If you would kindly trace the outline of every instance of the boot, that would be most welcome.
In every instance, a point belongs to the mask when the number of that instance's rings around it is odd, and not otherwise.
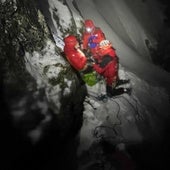
[[[106,88],[106,92],[108,97],[112,97],[113,96],[112,91],[112,89],[113,91],[112,86],[107,85]]]
[[[120,88],[116,89],[111,87],[113,86],[108,86],[107,84],[106,88],[106,92],[108,97],[111,97],[123,94],[124,92],[124,88]]]
[[[124,88],[124,93],[128,93],[126,94],[131,95],[131,93],[132,89],[130,88]]]
[[[108,98],[109,97],[111,97],[119,95],[126,93],[126,94],[131,95],[131,88],[119,88],[115,89],[117,88],[113,88],[110,86],[106,86],[106,90]]]
[[[122,80],[121,79],[117,81],[116,86],[117,86],[129,83],[130,81],[131,80],[127,79]]]

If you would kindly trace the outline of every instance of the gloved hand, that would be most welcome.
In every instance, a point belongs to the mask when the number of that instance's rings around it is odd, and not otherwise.
[[[88,57],[87,61],[91,63],[94,63],[94,60],[92,56],[91,56],[89,57]]]
[[[83,74],[85,74],[93,71],[93,65],[90,63],[88,63],[84,69],[83,71],[82,69]]]

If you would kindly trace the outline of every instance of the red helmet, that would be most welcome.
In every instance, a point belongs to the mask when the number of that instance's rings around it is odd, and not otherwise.
[[[105,50],[112,47],[112,45],[110,41],[108,40],[102,40],[99,44],[99,48]]]
[[[112,48],[112,44],[111,43],[109,40],[102,40],[99,44],[98,54],[102,56],[106,55]]]
[[[78,42],[75,36],[74,35],[70,35],[64,38],[64,43],[68,45],[68,44],[74,46],[78,43]]]
[[[89,19],[85,20],[84,26],[85,25],[86,32],[90,33],[91,32],[94,30],[95,26],[92,20]]]

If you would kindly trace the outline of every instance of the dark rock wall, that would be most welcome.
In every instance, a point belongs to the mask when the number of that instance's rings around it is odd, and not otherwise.
[[[76,82],[74,90],[70,95],[61,99],[61,105],[60,114],[56,115],[45,95],[45,89],[37,89],[36,81],[34,79],[25,69],[24,59],[25,51],[32,52],[35,50],[40,51],[44,46],[46,38],[51,38],[50,32],[44,29],[45,21],[40,22],[38,18],[38,10],[36,1],[32,0],[16,0],[16,5],[12,0],[8,0],[3,3],[0,3],[0,80],[0,104],[1,110],[0,123],[1,135],[0,150],[1,162],[0,169],[26,170],[41,169],[60,169],[60,170],[68,168],[76,170],[77,166],[76,157],[76,150],[78,143],[78,139],[76,137],[82,124],[83,103],[86,93],[86,89],[84,84],[80,83],[80,78],[76,72],[70,68],[72,74]],[[37,126],[41,126],[42,131],[39,139],[36,143],[32,143],[28,135],[30,131],[34,130]],[[49,105],[46,115],[42,114],[42,110],[38,104],[39,100]],[[15,111],[22,113],[20,117],[14,117],[11,113]],[[46,116],[50,116],[50,120],[46,123],[42,123]]]

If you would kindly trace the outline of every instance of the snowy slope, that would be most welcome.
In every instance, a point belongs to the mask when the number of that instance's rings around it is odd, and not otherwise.
[[[140,2],[135,4],[121,0],[107,1],[108,2],[97,0],[76,0],[79,9],[84,18],[89,18],[93,19],[97,26],[101,27],[104,31],[108,39],[112,41],[120,59],[120,64],[124,66],[119,70],[120,77],[124,78],[124,76],[130,78],[133,91],[131,96],[123,95],[113,99],[108,99],[108,101],[103,103],[89,98],[85,102],[86,109],[84,113],[84,117],[85,121],[80,133],[80,144],[79,153],[84,149],[88,149],[93,142],[99,139],[93,134],[98,126],[98,135],[116,142],[135,142],[145,140],[151,135],[159,136],[164,126],[164,122],[169,115],[169,95],[168,95],[170,84],[170,74],[162,70],[151,63],[148,50],[145,44],[145,39],[149,39],[153,46],[156,44],[155,37],[156,32],[153,32],[153,27],[158,27],[161,23],[162,16],[159,12],[157,6],[151,6],[152,2],[149,1],[149,5],[144,3],[142,7]],[[135,5],[145,13],[139,13],[136,11],[132,11]],[[156,21],[152,22],[154,13],[157,17],[158,16]],[[150,7],[152,7],[151,13],[154,12],[147,18],[150,12]],[[144,129],[147,129],[147,135]],[[87,88],[90,89],[89,93],[91,92],[91,88]]]
[[[120,59],[120,71],[119,69],[120,78],[129,78],[133,90],[130,97],[126,94],[110,99],[105,102],[95,100],[91,93],[97,94],[104,93],[105,89],[105,86],[99,82],[95,87],[87,87],[89,94],[84,103],[85,108],[84,113],[84,122],[80,132],[80,140],[79,155],[82,150],[87,150],[93,142],[103,137],[115,143],[125,142],[139,142],[152,136],[159,136],[163,128],[163,123],[169,115],[169,97],[166,91],[169,91],[170,83],[170,75],[152,64],[149,58],[148,52],[144,42],[147,37],[153,44],[156,43],[153,36],[152,31],[143,26],[142,20],[139,21],[129,6],[122,0],[107,1],[107,4],[99,0],[76,0],[79,9],[84,18],[89,18],[93,19],[95,23],[103,29],[108,39],[112,41]],[[57,46],[63,48],[56,42],[61,41],[64,35],[58,24],[63,21],[63,27],[65,28],[69,27],[70,21],[70,16],[74,16],[75,22],[78,26],[82,18],[72,3],[72,1],[67,0],[67,4],[68,4],[72,13],[67,10],[66,6],[57,1],[49,0],[48,18],[50,17],[49,27],[56,36],[55,41]],[[44,55],[34,52],[30,61],[30,54],[26,53],[27,67],[34,77],[41,81],[47,79],[52,75],[49,74],[43,75],[41,68],[46,66],[46,61],[54,74],[52,74],[53,76],[57,74],[58,70],[53,69],[54,62],[63,63],[62,58],[56,55],[52,56],[48,54],[54,46],[47,43],[47,46],[44,50]],[[55,97],[54,101],[56,101],[58,93],[57,92],[58,88],[49,87],[52,88],[54,93],[50,95],[47,94],[50,101],[50,97]],[[58,23],[53,19],[56,14],[61,19]],[[110,16],[112,11],[115,19],[112,23],[112,18],[106,16]],[[44,84],[48,87],[48,84],[45,80]],[[33,72],[32,68],[36,69]]]
[[[137,143],[149,139],[149,135],[158,136],[162,133],[161,131],[164,126],[164,122],[169,115],[169,101],[168,96],[163,89],[156,87],[150,86],[146,81],[142,80],[132,73],[128,72],[126,72],[122,67],[119,72],[120,72],[120,77],[125,78],[129,77],[131,81],[132,91],[131,97],[126,94],[112,98],[108,98],[106,102],[100,101],[95,100],[91,94],[91,87],[89,93],[90,97],[85,100],[85,106],[86,110],[84,112],[84,123],[80,133],[80,145],[78,153],[89,148],[93,142],[102,138],[112,142],[116,144],[121,142],[126,143]],[[100,94],[100,90],[98,93],[93,94]],[[147,135],[146,133],[145,129],[147,129]]]
[[[147,37],[153,45],[155,44],[152,29],[156,27],[161,24],[160,18],[155,18],[158,22],[152,22],[153,18],[148,18],[148,22],[153,23],[152,27],[147,25],[150,29],[146,29],[146,24],[143,23],[147,15],[151,15],[149,13],[141,12],[141,17],[140,24],[137,17],[132,12],[129,7],[130,3],[127,5],[124,0],[114,0],[105,2],[101,0],[92,1],[90,0],[76,0],[78,6],[81,13],[85,19],[89,18],[93,19],[96,25],[102,28],[105,33],[107,38],[111,41],[116,49],[118,55],[120,59],[120,63],[130,71],[136,74],[141,78],[145,80],[155,86],[161,86],[165,87],[169,89],[170,85],[170,78],[169,74],[155,66],[150,62],[148,56],[144,54],[148,54],[144,41]],[[155,16],[159,15],[158,11],[158,10],[154,12]],[[140,9],[141,4],[136,4]],[[154,11],[150,9],[153,13]]]

